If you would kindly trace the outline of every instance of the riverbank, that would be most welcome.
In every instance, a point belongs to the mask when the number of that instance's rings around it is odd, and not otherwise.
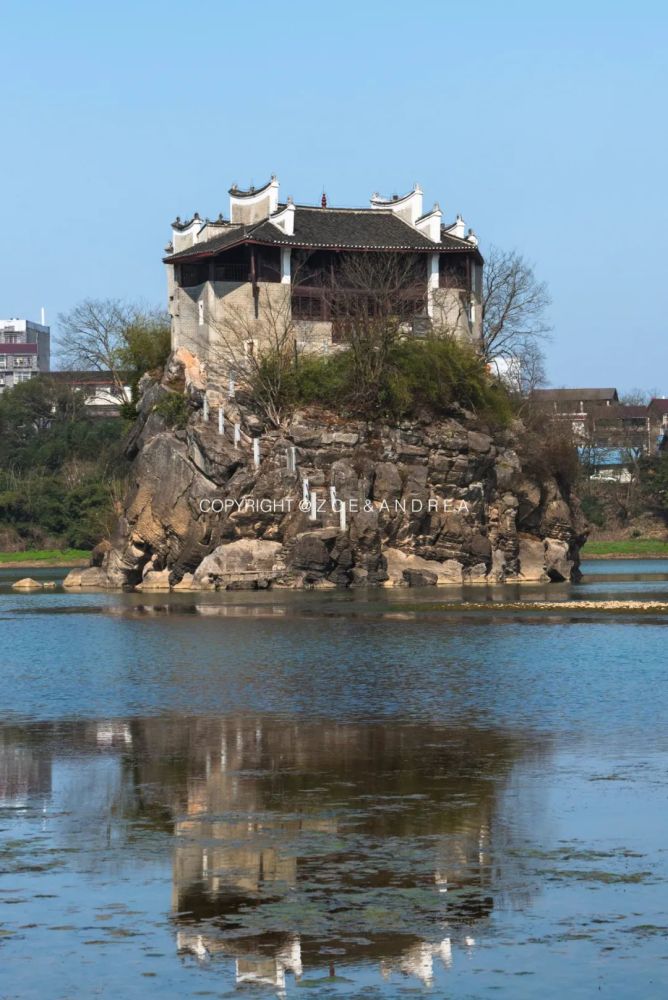
[[[89,565],[91,551],[74,549],[64,550],[28,550],[17,552],[0,552],[0,568],[7,569],[15,569],[27,567],[44,568],[73,568]]]
[[[654,538],[635,538],[637,539],[606,540],[589,540],[580,553],[583,560],[610,559],[668,559],[668,541],[664,541]]]

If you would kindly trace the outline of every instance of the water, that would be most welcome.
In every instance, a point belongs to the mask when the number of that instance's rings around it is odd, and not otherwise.
[[[0,714],[0,998],[227,996],[447,996],[664,998],[668,987],[667,739],[666,614],[655,612],[507,609],[506,601],[668,600],[668,562],[592,562],[579,586],[362,593],[153,595],[14,593],[8,585],[27,571],[0,572],[0,617],[3,633]]]

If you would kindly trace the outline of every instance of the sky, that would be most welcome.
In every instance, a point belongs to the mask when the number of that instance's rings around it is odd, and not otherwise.
[[[668,395],[666,327],[668,5],[650,0],[555,2],[419,0],[338,0],[334,3],[207,0],[96,3],[0,0],[0,46],[3,70],[0,97],[0,316],[38,319],[42,305],[57,335],[57,316],[84,298],[116,297],[166,305],[163,253],[174,217],[227,215],[230,184],[260,186],[275,172],[283,197],[318,205],[324,188],[330,205],[366,206],[372,192],[405,194],[417,181],[424,190],[426,209],[437,199],[447,220],[460,212],[479,237],[483,254],[490,245],[521,251],[550,289],[552,336],[546,347],[549,382],[554,385],[616,386],[622,392],[638,387]]]

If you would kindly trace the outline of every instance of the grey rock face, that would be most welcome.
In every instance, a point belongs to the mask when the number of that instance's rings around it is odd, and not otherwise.
[[[586,536],[577,500],[564,494],[555,479],[536,480],[523,469],[514,446],[519,429],[493,436],[461,410],[455,418],[405,420],[395,425],[344,421],[330,413],[314,417],[303,411],[280,430],[263,425],[257,413],[220,398],[227,411],[225,435],[218,435],[217,421],[203,422],[201,407],[203,390],[197,365],[190,357],[183,382],[192,412],[185,430],[169,429],[155,406],[180,383],[178,359],[171,364],[162,385],[148,383],[128,446],[133,459],[130,489],[111,543],[96,548],[92,568],[70,574],[65,586],[141,587],[145,589],[197,589],[261,587],[460,586],[464,583],[572,579],[578,576],[579,550]],[[315,492],[315,510],[299,507],[305,490]],[[261,462],[255,467],[251,440],[259,434]],[[239,422],[242,441],[235,447],[231,428]]]

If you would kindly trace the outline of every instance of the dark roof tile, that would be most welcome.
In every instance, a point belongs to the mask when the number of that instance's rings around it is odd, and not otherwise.
[[[616,388],[559,388],[557,389],[536,389],[533,393],[536,399],[546,401],[557,401],[561,400],[566,401],[572,400],[577,401],[617,401],[618,396]]]
[[[229,231],[165,258],[169,261],[209,256],[237,243],[247,241],[267,245],[329,249],[369,249],[411,251],[465,251],[477,253],[477,247],[467,241],[442,232],[440,243],[435,243],[389,210],[365,209],[340,209],[297,206],[295,210],[294,235],[288,235],[267,219],[252,225],[230,227]]]

